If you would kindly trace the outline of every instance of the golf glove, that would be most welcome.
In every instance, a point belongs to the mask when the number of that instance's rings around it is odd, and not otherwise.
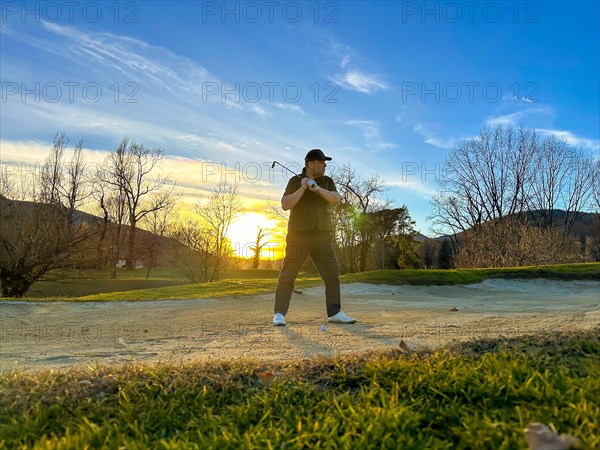
[[[307,182],[308,187],[311,191],[315,191],[319,189],[319,187],[315,180],[311,179],[310,178]]]

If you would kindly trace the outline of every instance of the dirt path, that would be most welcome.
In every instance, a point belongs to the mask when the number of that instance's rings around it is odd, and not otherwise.
[[[285,327],[272,327],[273,294],[215,299],[197,299],[184,301],[55,303],[0,302],[0,370],[33,370],[39,368],[63,368],[75,365],[117,364],[130,361],[153,362],[157,361],[248,357],[264,360],[284,360],[394,347],[403,339],[414,348],[437,347],[453,342],[483,337],[514,336],[543,330],[588,329],[600,326],[600,283],[595,281],[507,280],[488,280],[480,284],[465,286],[398,286],[358,284],[342,285],[343,310],[360,321],[353,325],[326,324],[323,287],[306,289],[302,295],[294,294]]]

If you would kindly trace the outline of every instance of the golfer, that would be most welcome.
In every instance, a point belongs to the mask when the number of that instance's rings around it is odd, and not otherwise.
[[[325,284],[326,307],[329,322],[347,324],[355,323],[356,319],[346,316],[341,310],[339,264],[334,250],[331,205],[340,203],[341,198],[332,179],[324,174],[327,161],[332,160],[319,149],[312,149],[306,154],[304,167],[301,175],[293,176],[289,181],[280,203],[284,211],[290,210],[286,243],[286,253],[276,289],[273,326],[285,326],[285,316],[288,310],[295,280],[304,262],[310,256]]]

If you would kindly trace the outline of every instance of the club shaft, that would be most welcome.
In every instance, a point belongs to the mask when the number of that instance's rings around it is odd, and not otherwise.
[[[275,162],[272,164],[276,164],[280,166],[285,169],[291,173],[295,175],[298,175],[290,169],[285,166],[277,161],[273,161]]]

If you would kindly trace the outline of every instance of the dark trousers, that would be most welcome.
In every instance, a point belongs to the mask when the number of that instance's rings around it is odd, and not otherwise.
[[[339,266],[330,233],[317,232],[309,234],[293,234],[289,233],[286,239],[286,253],[276,289],[274,312],[285,315],[288,310],[296,278],[304,262],[310,256],[325,284],[325,291],[327,314],[329,318],[338,313],[341,308],[340,283],[339,276]]]

